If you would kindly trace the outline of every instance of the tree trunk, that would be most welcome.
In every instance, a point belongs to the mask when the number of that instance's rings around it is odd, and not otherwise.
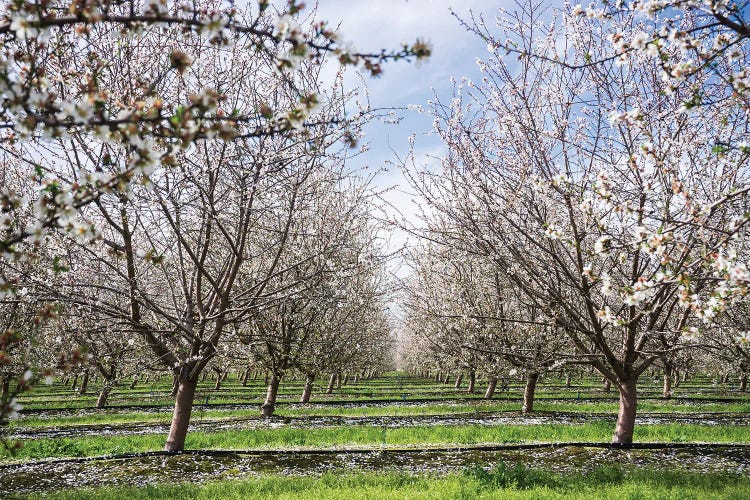
[[[746,372],[742,372],[740,375],[739,380],[740,384],[739,387],[739,391],[744,393],[747,389],[747,383],[748,377]]]
[[[462,381],[463,377],[463,373],[461,372],[459,372],[456,378],[455,384],[455,388],[458,389],[460,388]]]
[[[729,380],[730,375],[728,372],[723,375],[721,383],[723,384],[727,384]]]
[[[133,379],[129,387],[130,389],[134,389],[135,388],[137,384],[139,379],[138,375],[134,375]]]
[[[571,376],[572,375],[568,374],[565,379],[565,386],[566,388],[570,388],[571,386]]]
[[[335,382],[336,378],[336,374],[332,373],[330,377],[328,385],[326,390],[326,394],[332,394],[333,392]]]
[[[315,376],[314,374],[308,374],[306,377],[302,395],[300,401],[302,403],[309,403],[313,387],[314,380]]]
[[[349,380],[349,373],[345,374],[343,382],[343,385],[347,385]]]
[[[173,378],[173,382],[171,394],[172,397],[176,397],[178,393],[179,385],[179,380],[178,376],[175,375]]]
[[[107,403],[108,397],[111,391],[111,387],[107,381],[105,381],[105,385],[102,388],[97,399],[96,408],[99,409],[105,408]]]
[[[219,373],[218,371],[216,381],[214,388],[214,390],[219,390],[224,379],[223,375],[220,371]]]
[[[605,378],[603,384],[603,391],[609,393],[611,390],[611,382],[609,379]]]
[[[86,393],[89,381],[89,372],[90,371],[86,370],[84,371],[79,391],[79,395],[80,393],[82,395]]]
[[[533,412],[533,407],[535,391],[538,379],[540,374],[537,372],[529,372],[526,378],[526,384],[524,392],[524,396],[522,410],[523,413],[529,413]]]
[[[184,445],[189,425],[194,399],[195,391],[197,384],[197,380],[185,380],[179,379],[178,387],[170,430],[165,446],[164,450],[170,452],[181,451],[184,449]]]
[[[268,386],[266,399],[261,408],[261,416],[264,418],[270,418],[274,412],[280,382],[280,378],[275,374],[271,374],[270,381]]]
[[[359,379],[359,374],[355,374],[353,382],[356,385],[358,383]]]
[[[498,378],[496,377],[490,377],[488,386],[484,396],[484,399],[491,399],[493,396],[495,392],[497,386]]]
[[[637,403],[636,379],[618,382],[618,387],[620,395],[620,401],[616,427],[613,437],[612,443],[625,447],[631,447],[633,440],[633,434],[636,415]]]
[[[337,389],[341,389],[342,383],[342,379],[341,372],[338,372],[336,375],[336,387]]]
[[[471,370],[469,373],[469,382],[467,390],[467,392],[473,394],[475,391],[476,375],[475,371]]]
[[[663,398],[670,398],[672,394],[672,378],[673,372],[670,367],[666,367],[664,372],[663,379]]]
[[[244,372],[244,373],[242,377],[242,386],[245,387],[247,386],[248,380],[250,374],[250,370],[248,367]]]
[[[74,376],[71,386],[71,387],[74,391],[77,387],[78,378],[78,374],[76,373]]]
[[[2,376],[2,382],[0,390],[0,403],[4,403],[8,400],[10,389],[10,382],[11,376],[6,374]]]

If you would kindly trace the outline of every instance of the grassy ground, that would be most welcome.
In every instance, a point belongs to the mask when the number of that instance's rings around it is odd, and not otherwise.
[[[265,390],[262,380],[251,381],[245,388],[233,375],[217,391],[209,379],[199,386],[192,421],[229,423],[231,429],[212,431],[197,427],[188,434],[187,449],[329,449],[532,443],[577,442],[609,442],[617,409],[617,391],[605,392],[597,378],[574,379],[568,388],[559,377],[544,377],[537,390],[536,413],[545,417],[544,421],[496,425],[450,424],[418,420],[406,427],[389,427],[373,423],[305,427],[304,419],[314,417],[325,419],[346,417],[519,416],[523,389],[521,380],[514,380],[490,402],[482,399],[485,382],[479,381],[475,395],[447,384],[392,373],[374,380],[364,380],[337,388],[332,395],[322,394],[325,384],[319,382],[310,405],[298,405],[301,380],[285,380],[280,393],[277,416],[301,420],[301,427],[289,426],[277,419],[275,428],[244,429],[240,427],[258,419],[258,407]],[[724,474],[626,468],[599,468],[588,474],[559,476],[550,471],[520,468],[511,465],[488,472],[476,467],[448,475],[381,473],[327,473],[319,478],[268,475],[200,484],[163,484],[137,488],[121,487],[57,492],[55,498],[339,498],[750,498],[750,479],[734,475],[730,469]],[[659,423],[636,424],[635,442],[750,444],[750,426],[668,421],[672,417],[716,416],[746,418],[750,412],[750,398],[730,384],[723,385],[707,377],[696,377],[676,388],[672,399],[660,398],[660,379],[643,378],[639,387],[639,416],[659,415]],[[166,376],[159,381],[141,385],[131,390],[122,385],[113,392],[108,409],[93,410],[95,399],[93,380],[88,395],[80,395],[59,383],[33,391],[21,401],[27,409],[8,429],[63,430],[78,432],[84,426],[168,425],[171,414],[170,381]],[[26,439],[16,457],[0,454],[0,462],[67,457],[84,457],[161,450],[166,436],[163,432],[132,435],[91,434],[72,437]],[[575,423],[554,422],[573,415]],[[0,490],[7,471],[0,469]]]
[[[258,449],[293,449],[303,447],[339,448],[391,446],[446,445],[501,443],[502,444],[576,442],[599,443],[608,441],[612,436],[612,422],[593,422],[582,424],[556,424],[488,426],[481,425],[445,426],[440,425],[387,428],[372,426],[347,426],[312,429],[281,428],[214,432],[192,431],[186,441],[186,449],[220,449],[235,450]],[[80,457],[106,455],[130,452],[156,451],[163,448],[164,434],[120,436],[87,436],[75,438],[34,439],[26,442],[17,455],[16,459],[34,459],[54,457]],[[641,425],[636,428],[635,440],[643,442],[688,443],[750,443],[750,427],[710,426],[683,424],[666,424],[662,425]]]
[[[319,478],[270,476],[240,480],[229,480],[202,485],[188,484],[89,489],[65,492],[43,497],[57,499],[193,499],[295,498],[340,499],[362,498],[383,499],[499,498],[518,499],[684,499],[741,499],[750,496],[750,478],[729,474],[672,473],[668,471],[632,470],[610,467],[596,469],[589,473],[562,476],[545,471],[501,464],[488,472],[480,468],[470,468],[461,473],[440,477],[391,473],[345,474],[328,473]]]

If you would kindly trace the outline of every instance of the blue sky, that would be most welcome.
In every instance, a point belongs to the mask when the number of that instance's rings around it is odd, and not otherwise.
[[[382,76],[376,79],[366,78],[373,107],[400,107],[412,104],[424,104],[435,95],[450,100],[452,84],[451,77],[478,79],[477,58],[487,56],[486,44],[477,37],[465,31],[450,11],[451,7],[461,17],[468,18],[470,8],[475,15],[484,14],[490,26],[497,10],[504,3],[484,0],[373,0],[368,1],[320,0],[318,7],[318,17],[334,25],[339,24],[344,40],[352,42],[356,49],[365,51],[399,47],[402,42],[413,42],[418,36],[429,40],[433,45],[433,55],[428,62],[418,65],[402,62],[388,63]],[[419,163],[427,161],[428,155],[438,156],[444,151],[439,140],[425,135],[431,128],[431,118],[412,111],[405,111],[401,123],[394,125],[374,123],[367,128],[365,140],[371,145],[368,153],[356,159],[357,166],[369,165],[373,169],[383,168],[387,161],[396,161],[396,154],[404,158],[408,151],[410,134],[416,134],[416,152]],[[394,206],[408,219],[414,222],[415,207],[406,182],[398,168],[394,166],[377,178],[377,186],[381,188],[396,187],[384,196],[385,200]],[[398,247],[406,241],[406,235],[397,232],[393,237],[391,247]],[[349,81],[356,85],[356,78]]]

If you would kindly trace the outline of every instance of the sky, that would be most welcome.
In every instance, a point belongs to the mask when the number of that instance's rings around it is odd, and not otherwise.
[[[470,9],[477,15],[483,14],[490,24],[502,2],[481,0],[319,0],[317,17],[339,26],[342,37],[360,51],[378,51],[383,48],[399,48],[402,42],[413,42],[419,37],[429,40],[433,46],[433,56],[426,62],[418,64],[401,61],[384,64],[384,74],[378,78],[365,78],[373,107],[405,107],[411,104],[424,104],[436,95],[442,99],[450,99],[452,86],[451,78],[468,77],[475,80],[480,78],[475,59],[487,56],[486,43],[460,26],[458,21],[451,13],[451,8],[461,18],[468,18]],[[368,143],[370,149],[366,154],[355,159],[355,167],[367,165],[373,170],[386,167],[388,171],[377,175],[376,186],[380,189],[392,188],[382,196],[391,207],[389,216],[399,217],[399,212],[410,222],[417,223],[415,198],[399,169],[396,165],[387,166],[389,162],[396,162],[398,157],[405,158],[409,150],[409,136],[416,134],[415,151],[418,163],[428,162],[430,156],[441,156],[445,149],[438,139],[427,135],[432,125],[431,117],[412,111],[399,112],[403,118],[399,124],[372,123],[366,128],[364,142]],[[396,230],[389,246],[394,250],[407,243],[407,234]],[[349,78],[353,85],[357,79]],[[405,273],[402,268],[397,274]]]

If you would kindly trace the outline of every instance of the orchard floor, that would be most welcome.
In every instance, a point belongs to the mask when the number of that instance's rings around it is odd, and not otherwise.
[[[169,380],[114,390],[107,409],[95,410],[96,393],[80,395],[60,383],[35,389],[23,399],[24,411],[4,432],[6,438],[24,443],[17,455],[0,455],[0,497],[108,498],[524,498],[750,498],[750,394],[738,392],[736,386],[697,376],[675,388],[671,399],[662,399],[659,379],[641,379],[635,448],[626,450],[609,447],[618,404],[616,391],[606,393],[597,379],[576,377],[569,386],[555,375],[549,375],[539,384],[533,414],[520,414],[523,386],[518,379],[488,401],[481,398],[485,387],[478,382],[476,394],[467,394],[465,382],[462,387],[390,372],[379,378],[348,383],[328,395],[315,391],[312,404],[297,404],[303,381],[289,380],[282,385],[274,419],[260,419],[257,412],[265,392],[262,380],[251,381],[244,387],[233,375],[216,391],[209,380],[200,386],[184,454],[161,453],[172,413]]]

